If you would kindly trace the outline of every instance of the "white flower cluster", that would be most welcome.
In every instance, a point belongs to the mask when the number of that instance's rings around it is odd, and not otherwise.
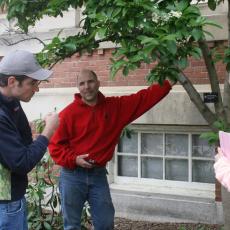
[[[182,16],[182,12],[174,11],[170,11],[169,15],[172,17],[180,18]]]
[[[155,12],[153,13],[152,14],[152,21],[156,23],[158,23],[162,25],[167,23],[170,19],[174,17],[176,18],[180,18],[182,14],[181,12],[177,11],[170,11],[169,13],[165,13],[161,14],[163,13],[159,14]]]

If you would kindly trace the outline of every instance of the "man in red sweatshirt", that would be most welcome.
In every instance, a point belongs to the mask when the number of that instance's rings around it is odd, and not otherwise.
[[[97,76],[92,70],[83,69],[78,77],[78,88],[80,93],[75,95],[74,101],[65,108],[60,114],[60,124],[49,145],[50,154],[56,163],[62,166],[60,178],[60,189],[65,230],[74,230],[81,229],[81,214],[85,201],[89,201],[93,223],[95,230],[112,230],[114,227],[114,209],[106,176],[107,172],[105,167],[107,163],[113,156],[114,150],[122,131],[125,126],[139,117],[151,108],[167,95],[173,84],[165,80],[163,86],[155,84],[134,94],[128,96],[114,97],[105,97],[99,90],[100,83],[97,78]]]

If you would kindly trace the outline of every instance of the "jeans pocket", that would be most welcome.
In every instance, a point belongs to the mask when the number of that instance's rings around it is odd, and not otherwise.
[[[7,208],[6,213],[8,215],[13,215],[18,213],[22,210],[23,206],[22,200],[17,200],[19,201],[13,201],[7,204]]]

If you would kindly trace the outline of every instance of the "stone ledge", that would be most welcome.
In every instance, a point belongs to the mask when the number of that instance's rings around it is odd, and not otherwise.
[[[171,195],[159,194],[152,194],[152,195],[144,193],[127,191],[121,190],[111,189],[112,197],[116,212],[116,216],[130,219],[150,221],[171,222],[193,222],[213,224],[223,224],[223,218],[222,207],[221,203],[215,201],[211,199],[203,198],[205,199],[200,198],[194,199],[194,197],[188,197]]]

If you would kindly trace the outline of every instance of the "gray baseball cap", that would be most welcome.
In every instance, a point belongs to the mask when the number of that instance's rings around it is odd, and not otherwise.
[[[45,80],[50,77],[53,72],[54,71],[46,70],[48,69],[43,69],[38,63],[34,55],[30,52],[22,50],[16,50],[9,53],[5,56],[3,58],[0,63],[0,73],[7,75],[18,76],[24,75],[36,80]]]

